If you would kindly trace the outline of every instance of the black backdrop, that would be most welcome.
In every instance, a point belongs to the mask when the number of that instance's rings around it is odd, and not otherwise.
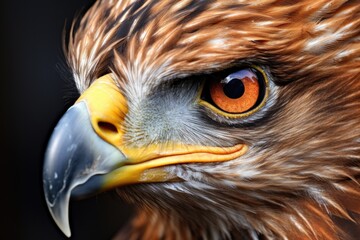
[[[62,35],[64,27],[68,29],[73,17],[87,10],[94,1],[84,0],[21,0],[17,1],[2,1],[0,6],[1,20],[1,49],[0,102],[1,110],[0,123],[1,145],[0,160],[1,192],[0,215],[2,219],[0,239],[18,239],[45,240],[67,239],[57,228],[48,211],[44,199],[41,180],[44,151],[49,137],[56,123],[77,95],[71,83],[71,76],[67,70],[62,51]],[[114,192],[100,194],[92,199],[70,202],[70,223],[74,240],[89,239],[109,239],[128,220],[131,213],[130,208],[119,199]]]

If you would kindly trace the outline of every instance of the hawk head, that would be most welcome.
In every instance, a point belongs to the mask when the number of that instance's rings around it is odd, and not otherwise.
[[[115,1],[105,0],[96,2],[73,29],[67,49],[67,59],[81,96],[62,118],[55,129],[47,149],[43,175],[46,200],[52,216],[65,234],[71,236],[68,221],[68,205],[71,197],[81,197],[116,188],[121,197],[138,206],[139,214],[131,226],[136,230],[126,234],[133,237],[176,239],[214,239],[244,236],[254,239],[261,235],[270,239],[337,239],[344,236],[331,217],[336,216],[352,220],[352,211],[359,211],[360,138],[360,5],[355,1],[276,1],[272,0],[252,1],[132,0]]]

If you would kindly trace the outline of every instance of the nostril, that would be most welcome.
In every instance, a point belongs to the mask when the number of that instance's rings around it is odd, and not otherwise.
[[[103,122],[101,121],[99,122],[98,123],[98,127],[105,133],[110,133],[108,134],[114,133],[112,134],[117,133],[118,133],[118,131],[116,127],[112,124],[107,122]]]

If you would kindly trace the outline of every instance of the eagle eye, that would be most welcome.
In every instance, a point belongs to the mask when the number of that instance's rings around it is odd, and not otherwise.
[[[220,114],[230,117],[242,117],[250,114],[260,108],[266,97],[267,82],[265,73],[260,69],[256,67],[245,67],[231,72],[227,71],[225,73],[215,74],[210,80],[206,82],[202,90],[200,101],[201,104],[206,106]]]

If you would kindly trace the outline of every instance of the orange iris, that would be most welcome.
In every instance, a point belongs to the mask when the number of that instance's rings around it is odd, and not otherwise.
[[[254,72],[247,70],[243,70],[237,73],[229,75],[225,80],[219,81],[213,81],[210,85],[210,95],[214,103],[222,110],[229,113],[243,113],[251,109],[256,103],[259,97],[260,91],[259,82],[258,78]]]

